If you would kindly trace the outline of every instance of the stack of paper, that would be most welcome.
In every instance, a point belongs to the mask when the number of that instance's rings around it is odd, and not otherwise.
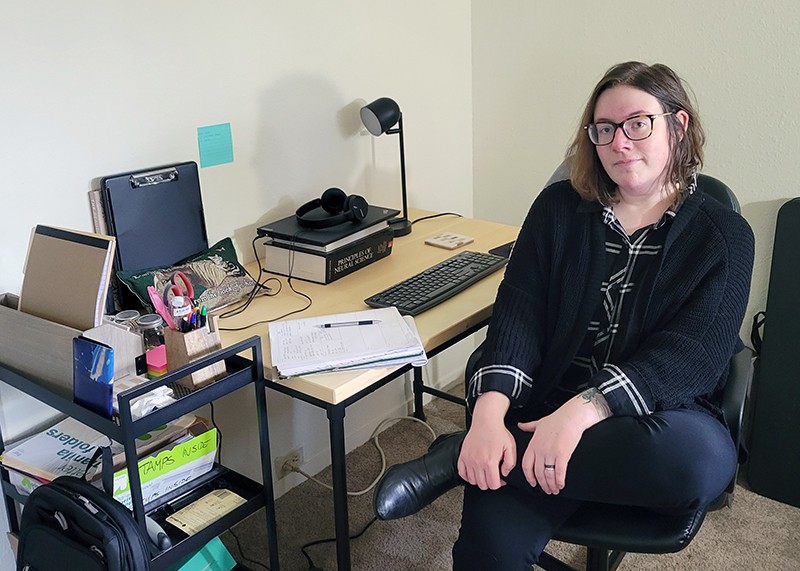
[[[269,333],[272,362],[280,375],[286,377],[321,372],[368,368],[380,368],[412,364],[420,367],[428,361],[412,318],[401,316],[395,307],[386,308],[269,323]]]

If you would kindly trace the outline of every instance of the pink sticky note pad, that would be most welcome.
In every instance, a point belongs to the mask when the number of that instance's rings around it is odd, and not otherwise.
[[[166,369],[167,365],[166,345],[161,345],[147,351],[146,358],[148,369],[156,369],[154,370]]]

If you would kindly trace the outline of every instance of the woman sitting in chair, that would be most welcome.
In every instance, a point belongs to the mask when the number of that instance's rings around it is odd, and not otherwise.
[[[571,179],[550,185],[536,198],[522,227],[498,292],[479,367],[468,384],[467,403],[472,418],[468,432],[439,437],[423,458],[392,467],[377,486],[373,505],[380,519],[393,519],[414,513],[454,486],[466,483],[461,528],[453,552],[454,570],[530,570],[559,526],[585,502],[635,505],[673,513],[694,510],[713,501],[733,479],[738,455],[720,414],[719,401],[729,361],[740,343],[739,332],[747,304],[754,249],[753,231],[740,215],[696,188],[696,174],[702,164],[704,132],[681,80],[669,67],[630,62],[611,67],[595,88],[583,113],[582,126],[566,154]]]

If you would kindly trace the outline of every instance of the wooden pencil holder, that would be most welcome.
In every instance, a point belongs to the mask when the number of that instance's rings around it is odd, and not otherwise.
[[[208,321],[208,329],[202,328],[183,333],[169,328],[165,329],[165,341],[167,356],[167,369],[171,371],[220,349],[221,345],[216,318],[209,316]],[[192,389],[203,387],[225,376],[226,369],[224,361],[219,361],[175,381],[182,386]]]

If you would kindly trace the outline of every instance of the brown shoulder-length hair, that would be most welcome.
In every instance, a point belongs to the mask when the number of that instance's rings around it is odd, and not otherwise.
[[[649,65],[634,61],[615,65],[608,70],[596,86],[585,107],[577,133],[566,154],[572,184],[585,199],[599,202],[608,206],[616,202],[616,184],[607,174],[600,161],[594,145],[590,141],[584,127],[594,121],[594,113],[598,98],[606,90],[619,86],[629,86],[642,90],[659,100],[663,112],[685,111],[689,117],[688,127],[685,133],[677,117],[671,115],[664,117],[669,128],[669,139],[672,152],[666,168],[667,172],[666,181],[676,187],[675,203],[679,202],[683,193],[687,190],[694,175],[702,166],[705,135],[695,108],[680,77],[666,65],[660,64]]]

